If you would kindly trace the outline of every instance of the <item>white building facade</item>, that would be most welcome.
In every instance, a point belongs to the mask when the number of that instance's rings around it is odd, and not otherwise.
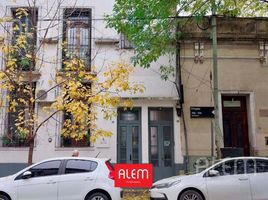
[[[99,138],[95,144],[89,144],[85,142],[78,142],[61,138],[60,131],[64,117],[62,112],[56,115],[40,128],[36,137],[33,161],[37,162],[43,159],[62,156],[71,156],[73,149],[78,149],[81,156],[102,157],[111,158],[113,163],[154,163],[155,174],[161,174],[160,178],[177,174],[183,167],[183,157],[181,148],[180,119],[177,114],[176,107],[178,96],[174,83],[175,77],[171,77],[169,81],[161,80],[159,69],[161,65],[174,64],[176,58],[167,56],[161,58],[147,69],[136,67],[130,79],[144,85],[146,89],[143,94],[122,94],[122,98],[131,98],[134,102],[134,108],[128,112],[118,107],[118,117],[108,121],[102,119],[101,112],[97,122],[98,127],[111,131],[113,134],[111,138]],[[40,52],[45,61],[39,69],[40,75],[36,79],[36,93],[49,90],[50,86],[49,80],[55,76],[57,70],[61,70],[63,53],[60,45],[66,37],[71,46],[79,46],[82,55],[89,60],[91,66],[95,66],[97,71],[109,63],[121,61],[129,62],[133,51],[129,43],[122,36],[106,26],[104,15],[112,12],[114,1],[100,0],[64,0],[60,2],[55,0],[37,0],[35,6],[38,10],[37,21],[38,32],[36,44],[43,42]],[[10,117],[6,110],[9,102],[5,102],[6,106],[1,106],[0,136],[3,140],[0,144],[0,175],[9,174],[27,164],[28,148],[22,145],[14,144],[6,144],[3,139],[11,125]],[[0,16],[12,17],[12,10],[22,7],[29,7],[29,2],[25,0],[1,0],[0,5]],[[43,112],[43,108],[52,103],[55,99],[59,91],[53,90],[36,103],[35,108],[40,121],[46,118],[47,114]],[[7,35],[7,30],[12,29],[12,24],[8,23],[0,31],[1,35]],[[66,16],[75,20],[73,24],[66,23]],[[2,58],[1,69],[6,68]],[[1,90],[1,97],[4,98],[5,92]],[[76,37],[79,31],[79,38]],[[48,31],[45,27],[50,27]]]

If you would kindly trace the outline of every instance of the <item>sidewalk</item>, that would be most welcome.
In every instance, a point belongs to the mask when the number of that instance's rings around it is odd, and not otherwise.
[[[132,189],[134,190],[124,190],[124,200],[149,200],[149,194],[148,190],[136,190]]]

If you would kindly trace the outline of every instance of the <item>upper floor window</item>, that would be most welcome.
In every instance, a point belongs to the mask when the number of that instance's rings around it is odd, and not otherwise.
[[[87,102],[88,95],[89,97],[91,93],[91,84],[89,83],[83,83],[77,88],[77,92],[81,94],[81,96],[73,96],[70,92],[69,94],[68,89],[67,85],[66,88],[64,96],[64,100],[66,103],[71,105],[74,102],[80,101],[84,103],[87,107],[88,109],[80,113],[79,114],[81,118],[81,115],[84,115],[84,124],[81,124],[81,121],[77,120],[70,111],[66,110],[63,113],[63,127],[65,128],[71,126],[84,126],[85,135],[81,138],[79,139],[66,136],[61,138],[61,147],[87,147],[91,146],[90,139],[90,130],[88,126],[89,120],[90,120],[88,115],[90,115],[90,106]]]
[[[11,10],[13,19],[12,32],[12,45],[15,45],[17,48],[13,56],[15,57],[18,64],[17,64],[20,70],[24,71],[28,71],[30,68],[30,66],[32,66],[33,70],[35,65],[35,59],[30,59],[29,56],[25,56],[28,55],[33,55],[35,52],[37,37],[37,29],[38,13],[38,9],[36,8],[27,8],[24,7],[20,8],[12,8]]]
[[[22,132],[16,126],[19,121],[17,120],[21,117],[20,122],[25,122],[22,124],[20,124],[20,127],[27,127],[29,122],[30,115],[29,111],[30,107],[28,104],[31,98],[31,96],[34,97],[35,93],[36,83],[33,83],[32,88],[32,95],[30,95],[30,86],[26,84],[20,86],[13,91],[9,94],[10,98],[9,107],[13,104],[17,105],[14,108],[8,112],[7,129],[5,134],[2,139],[2,143],[4,147],[25,147],[29,145],[27,138],[27,134]],[[34,109],[34,104],[32,104],[32,109]],[[24,92],[27,91],[29,92]]]
[[[61,147],[89,147],[91,146],[90,139],[90,129],[88,129],[87,134],[82,139],[78,140],[74,138],[70,137],[61,137]],[[65,122],[67,120],[71,121],[72,125],[73,124],[75,123],[73,117],[71,113],[65,111],[63,114],[63,122]]]
[[[133,45],[124,34],[121,34],[120,39],[120,43],[121,49],[133,49]]]
[[[74,8],[76,9],[66,9],[64,13],[63,39],[66,45],[64,50],[63,51],[63,59],[66,60],[70,59],[75,58],[75,57],[80,59],[83,60],[85,67],[89,70],[90,70],[91,60],[91,18],[92,14],[91,13],[91,9],[80,9]]]

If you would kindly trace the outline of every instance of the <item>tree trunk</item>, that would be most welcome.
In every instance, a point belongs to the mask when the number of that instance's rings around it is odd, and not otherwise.
[[[28,161],[28,165],[32,165],[33,161],[33,154],[35,137],[34,130],[35,122],[34,124],[35,118],[34,119],[35,111],[35,103],[30,99],[35,99],[35,89],[34,87],[32,74],[35,69],[36,51],[35,41],[37,41],[37,31],[36,12],[36,0],[34,0],[33,3],[33,12],[31,16],[32,16],[31,22],[33,25],[33,41],[34,41],[30,48],[31,53],[31,59],[29,73],[30,96],[29,103],[29,144]]]
[[[33,157],[34,143],[34,139],[32,139],[29,141],[29,145],[28,158],[28,164],[29,166],[33,164]]]

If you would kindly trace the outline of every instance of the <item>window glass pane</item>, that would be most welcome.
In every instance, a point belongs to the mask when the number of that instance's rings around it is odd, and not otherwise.
[[[256,169],[257,169],[257,173],[264,173],[268,172],[268,161],[266,160],[257,160],[257,164]]]
[[[17,66],[20,70],[25,71],[26,71],[30,70],[30,66],[31,66],[29,59],[26,58],[26,54],[30,54],[31,49],[35,48],[35,43],[37,42],[32,39],[35,38],[36,40],[36,33],[34,33],[35,35],[29,33],[33,33],[33,27],[37,26],[36,22],[38,21],[38,9],[36,8],[28,8],[25,7],[21,8],[12,8],[11,10],[13,17],[13,27],[12,44],[14,45],[17,43],[16,40],[20,35],[24,35],[26,38],[26,43],[24,47],[25,48],[20,48],[20,49],[13,52],[12,55],[16,60]],[[23,14],[19,11],[22,9],[24,10]],[[33,63],[33,68],[35,64],[36,63]],[[32,18],[35,17],[35,19]]]
[[[120,134],[119,132],[120,136],[120,147],[126,147],[127,145],[126,146],[127,138],[127,127],[125,126],[121,126],[120,129]]]
[[[150,110],[149,117],[150,117],[150,121],[172,121],[172,110],[169,110],[166,109],[162,110]]]
[[[69,160],[66,165],[65,174],[78,173],[84,173],[91,172],[95,170],[97,166],[97,163],[93,161],[81,160]]]
[[[234,171],[238,174],[244,174],[245,172],[244,160],[236,160],[236,161],[235,165],[236,164],[235,168],[236,166],[236,171]]]
[[[241,101],[225,101],[223,102],[224,106],[224,107],[229,108],[240,108],[241,106]]]
[[[78,57],[84,61],[85,67],[89,68],[90,66],[90,62],[91,58],[90,57],[91,45],[90,41],[91,35],[91,10],[89,9],[66,9],[65,12],[65,16],[64,16],[67,22],[64,23],[64,39],[67,43],[67,52],[64,52],[66,59],[70,59],[74,57]]]
[[[242,160],[230,160],[232,161],[227,161],[218,165],[214,168],[215,170],[219,171],[219,172],[221,176],[230,175],[240,174],[244,174],[244,161]]]
[[[171,166],[172,155],[171,148],[172,144],[171,143],[172,136],[171,131],[171,127],[169,126],[164,126],[163,129],[163,141],[164,157],[164,166],[169,167]]]
[[[129,41],[125,35],[121,34],[121,48],[124,49],[132,49],[133,48],[133,44]]]
[[[121,162],[119,163],[124,163],[126,161],[127,149],[124,147],[120,147],[120,156]]]
[[[267,173],[268,171],[268,161],[266,160],[259,160],[261,159],[256,160],[250,159],[252,160],[247,160],[247,173],[257,173],[255,172],[260,173]]]
[[[158,150],[158,131],[157,127],[150,127],[150,129],[151,139],[150,137],[151,143],[150,141],[151,147],[150,149],[151,153],[151,161],[154,166],[158,166],[159,165]]]
[[[248,174],[255,173],[256,171],[256,161],[254,160],[247,160],[246,165],[246,169]]]
[[[46,176],[57,175],[58,173],[61,162],[62,161],[50,161],[43,163],[36,166],[30,169],[29,171],[31,171],[32,175],[32,177],[37,177]]]
[[[118,111],[120,112],[119,115],[120,120],[125,121],[135,121],[139,120],[139,111],[137,110],[134,110],[130,111]]]
[[[119,145],[121,146],[119,146],[120,150],[119,148],[120,154],[120,163],[126,163],[127,153],[127,126],[120,126],[119,131],[120,131],[119,134],[119,138],[120,136],[119,141],[120,141]]]
[[[90,139],[90,130],[88,130],[88,134],[86,135],[81,139],[77,140],[73,138],[67,137],[63,137],[62,135],[61,140],[61,147],[89,147],[91,146]]]
[[[31,97],[30,93],[30,86],[27,84],[22,84],[24,85],[17,86],[14,91],[10,92],[9,94],[11,98],[10,101],[15,100],[17,103],[15,110],[8,112],[8,124],[7,131],[6,135],[9,140],[4,146],[15,147],[24,147],[29,146],[29,142],[28,142],[27,138],[22,138],[21,135],[23,135],[20,131],[15,124],[19,122],[18,120],[18,116],[22,117],[20,121],[21,123],[20,127],[27,128],[29,123],[27,122],[30,118],[29,113],[29,107],[17,100],[19,99],[28,102]],[[34,98],[35,94],[36,83],[34,82],[31,87],[32,91],[32,95]],[[33,103],[33,107],[34,109],[34,105]]]
[[[132,127],[132,162],[135,163],[139,163],[139,127],[135,126],[136,127]]]

